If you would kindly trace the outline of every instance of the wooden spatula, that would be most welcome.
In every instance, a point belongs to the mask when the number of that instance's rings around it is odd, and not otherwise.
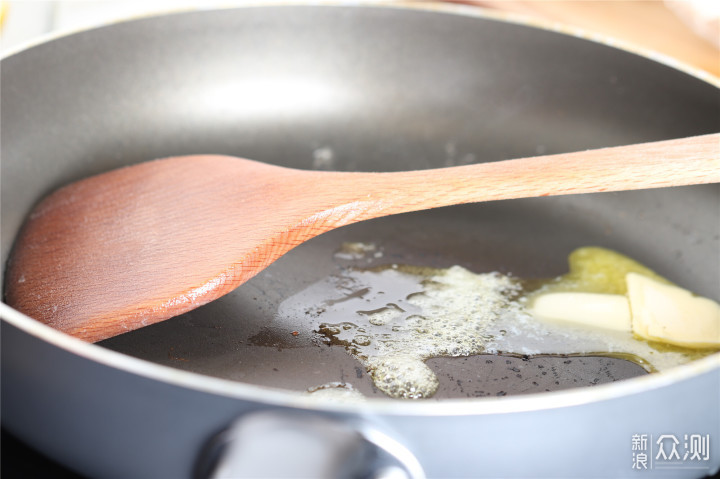
[[[549,156],[485,163],[452,168],[392,173],[359,173],[300,171],[227,156],[201,155],[161,159],[119,169],[73,183],[51,194],[33,210],[18,236],[9,261],[6,280],[6,300],[9,305],[53,327],[84,340],[94,342],[181,314],[222,296],[247,281],[293,247],[328,230],[375,217],[463,203],[529,197],[639,189],[720,182],[720,133],[698,137]]]

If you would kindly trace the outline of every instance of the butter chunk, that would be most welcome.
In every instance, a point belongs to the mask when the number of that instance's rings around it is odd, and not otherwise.
[[[552,322],[572,323],[578,325],[621,331],[631,331],[630,309],[627,298],[623,295],[617,294],[575,292],[557,292],[538,295],[532,303],[530,310],[531,314],[540,320]]]
[[[626,277],[632,320],[632,329],[635,334],[643,338],[691,348],[707,348],[720,346],[720,305],[710,299],[693,295],[691,292],[676,286],[662,283],[637,273],[628,273]]]

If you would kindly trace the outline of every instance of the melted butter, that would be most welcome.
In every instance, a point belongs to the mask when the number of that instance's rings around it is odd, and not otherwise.
[[[279,315],[293,316],[302,310],[312,322],[318,341],[342,346],[365,366],[376,387],[391,397],[415,399],[431,397],[439,386],[437,378],[424,361],[437,356],[455,357],[487,353],[531,356],[542,355],[605,355],[633,361],[650,372],[661,371],[709,354],[714,351],[698,351],[640,340],[628,332],[542,322],[532,317],[524,308],[536,293],[551,291],[579,291],[625,294],[624,275],[631,271],[667,282],[649,269],[627,257],[601,248],[583,248],[570,254],[570,272],[562,277],[536,284],[528,295],[520,281],[498,273],[476,274],[458,266],[442,269],[392,265],[373,269],[349,269],[336,276],[328,277],[289,298],[280,305]]]
[[[366,399],[364,395],[354,388],[350,383],[340,382],[331,382],[316,386],[307,389],[306,393],[315,397],[321,397],[330,399],[341,402],[351,402],[362,401]]]
[[[382,251],[378,251],[377,247],[374,243],[351,242],[344,242],[335,254],[336,259],[351,260],[363,259],[369,256],[377,258],[382,257]]]
[[[521,306],[510,300],[520,292],[519,285],[508,277],[493,273],[476,275],[460,267],[453,267],[446,270],[390,266],[367,270],[353,269],[315,284],[282,303],[278,313],[291,315],[298,310],[305,311],[322,341],[341,345],[364,365],[376,386],[391,397],[420,398],[433,396],[439,381],[423,361],[436,356],[466,356],[480,352],[488,341],[493,339],[488,329],[504,315],[521,314]],[[318,306],[312,305],[313,299],[324,296],[325,300]]]
[[[579,291],[593,293],[620,294],[627,294],[626,275],[631,272],[637,273],[667,284],[671,284],[670,282],[642,264],[626,256],[614,251],[599,247],[584,247],[575,250],[568,256],[569,272],[558,278],[550,281],[544,280],[540,283],[542,287],[537,291],[542,293],[553,292],[570,292]]]

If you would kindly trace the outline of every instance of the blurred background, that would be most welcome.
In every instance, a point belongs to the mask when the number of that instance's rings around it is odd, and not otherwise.
[[[482,8],[494,10],[504,15],[529,18],[551,23],[556,28],[579,30],[590,36],[598,34],[620,41],[632,47],[666,56],[720,78],[720,0],[566,0],[562,1],[536,0],[517,1],[513,0],[451,0],[445,3],[461,4],[465,8]],[[71,31],[131,17],[179,9],[222,7],[262,2],[255,0],[77,0],[52,1],[19,0],[15,1],[0,1],[0,54],[50,32]],[[384,3],[404,3],[392,0]]]

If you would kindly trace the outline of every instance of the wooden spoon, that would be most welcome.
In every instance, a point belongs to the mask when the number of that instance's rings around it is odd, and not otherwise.
[[[293,247],[328,230],[375,217],[463,203],[527,197],[639,189],[720,182],[720,133],[699,137],[548,156],[487,163],[452,168],[394,173],[319,172],[290,169],[227,156],[203,155],[161,159],[120,169],[72,183],[49,196],[33,210],[18,236],[7,268],[6,303],[57,329],[92,343],[181,314],[222,296],[247,281]]]

